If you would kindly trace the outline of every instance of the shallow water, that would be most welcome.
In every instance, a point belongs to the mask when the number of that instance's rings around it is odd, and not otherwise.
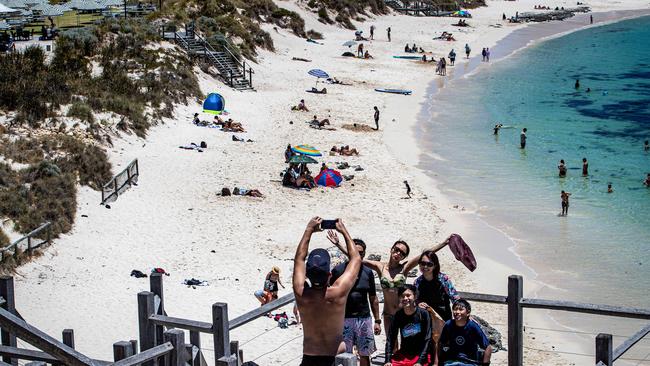
[[[639,307],[650,307],[650,190],[641,183],[650,170],[650,152],[643,152],[643,141],[650,138],[650,16],[578,31],[559,38],[536,44],[462,80],[457,80],[435,97],[426,131],[427,150],[420,167],[435,173],[441,190],[476,211],[487,222],[508,234],[517,244],[516,252],[538,273],[538,280],[550,285],[538,293],[539,297]],[[559,217],[561,189],[572,193],[568,217]],[[524,126],[528,129],[528,142],[525,150],[519,149],[519,133]],[[567,178],[558,178],[557,165],[564,158],[569,168]],[[589,161],[589,176],[583,178],[581,170],[583,156]],[[492,134],[492,128],[497,121],[505,125],[497,137]],[[607,194],[607,183],[613,184],[614,193]],[[581,87],[576,90],[573,83],[579,78]]]

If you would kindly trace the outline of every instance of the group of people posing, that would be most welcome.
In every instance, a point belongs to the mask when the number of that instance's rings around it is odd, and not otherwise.
[[[323,220],[316,216],[310,220],[298,246],[294,261],[293,288],[304,331],[302,366],[332,366],[337,353],[357,351],[362,366],[370,366],[370,357],[377,349],[374,336],[386,331],[385,366],[416,366],[439,365],[452,366],[488,364],[491,356],[491,346],[479,325],[470,317],[471,305],[459,296],[448,275],[442,273],[436,252],[448,245],[463,243],[459,236],[453,235],[441,243],[409,259],[410,249],[406,242],[399,240],[393,244],[387,261],[365,260],[366,246],[363,240],[352,238],[341,220]],[[330,253],[323,249],[308,251],[312,234],[328,229],[327,238],[350,259],[330,270]],[[381,316],[373,272],[377,273],[384,300]],[[418,265],[421,274],[413,284],[407,284],[407,273]],[[343,238],[344,245],[340,242],[339,233]]]

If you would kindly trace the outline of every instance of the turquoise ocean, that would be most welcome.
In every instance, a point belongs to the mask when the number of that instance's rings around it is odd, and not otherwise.
[[[420,161],[420,168],[434,174],[441,191],[476,212],[482,220],[508,235],[517,244],[515,250],[525,264],[533,269],[538,281],[549,285],[538,292],[537,297],[646,308],[650,307],[650,189],[641,184],[650,169],[650,151],[644,151],[643,142],[650,139],[650,16],[575,31],[560,37],[538,42],[448,84],[431,102],[424,135],[420,137],[427,152]],[[559,217],[561,189],[572,194],[568,217]],[[528,141],[525,151],[519,148],[520,131],[525,126],[528,130]],[[557,165],[562,158],[569,167],[567,178],[559,178]],[[582,158],[588,158],[589,176],[583,177],[581,173]],[[505,125],[497,136],[493,135],[493,127],[497,122]],[[575,80],[580,79],[580,89],[574,89]],[[610,182],[615,192],[606,193]]]

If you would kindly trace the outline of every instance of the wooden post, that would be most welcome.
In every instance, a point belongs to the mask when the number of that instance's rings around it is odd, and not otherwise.
[[[130,187],[131,185],[131,175],[129,166],[128,165],[126,169],[127,177],[127,181]]]
[[[73,329],[64,329],[62,333],[62,339],[63,343],[71,348],[75,349],[74,338],[74,333]]]
[[[199,354],[194,361],[192,366],[201,366],[201,347],[200,332],[196,331],[190,331],[190,343],[194,346],[198,348],[199,352]]]
[[[212,327],[214,347],[214,352],[216,364],[218,365],[219,359],[225,356],[230,356],[229,322],[227,304],[225,303],[215,303],[212,307]]]
[[[116,198],[119,196],[119,192],[118,185],[116,177],[113,178],[114,187],[114,191]]]
[[[136,175],[140,176],[139,175],[139,166],[138,161],[139,160],[135,159]]]
[[[595,345],[596,349],[595,354],[595,361],[597,365],[600,362],[607,366],[613,366],[613,349],[612,334],[607,334],[601,333],[597,335],[595,341]]]
[[[348,353],[343,353],[336,356],[334,365],[337,366],[357,366],[357,358],[354,354]]]
[[[114,361],[116,362],[134,355],[134,354],[131,342],[127,341],[121,341],[113,344],[113,349]]]
[[[184,341],[184,332],[179,329],[172,329],[164,332],[164,341],[172,343],[173,349],[170,355],[170,359],[169,366],[185,366],[186,362],[186,351]]]
[[[31,256],[32,254],[31,236],[28,236],[27,240],[28,244],[27,251],[28,251],[28,255]]]
[[[252,70],[249,66],[249,82],[252,89]]]
[[[151,273],[150,278],[150,291],[156,296],[158,296],[160,303],[155,313],[159,315],[164,315],[164,308],[163,285],[163,279],[161,273]],[[156,339],[155,340],[155,345],[159,345],[163,343],[163,339],[164,327],[160,325],[156,325],[155,328]]]
[[[508,313],[508,366],[523,366],[523,309],[519,302],[523,296],[523,277],[516,275],[512,275],[508,277],[508,295],[507,299]]]
[[[154,347],[155,339],[155,328],[153,323],[149,319],[150,316],[154,314],[154,293],[144,291],[139,293],[138,294],[138,310],[139,330],[140,352],[144,351]],[[143,364],[145,366],[152,366],[154,362],[149,361]]]
[[[136,340],[130,340],[131,345],[133,352],[134,355],[138,353],[138,341]]]
[[[230,81],[230,85],[231,87],[234,86],[233,79],[232,69],[231,71],[229,68],[228,73],[229,71]]]
[[[237,341],[230,341],[230,355],[231,355],[237,358],[237,366],[239,366],[242,364],[242,360],[239,357],[239,342]]]
[[[14,315],[16,311],[15,306],[15,298],[13,277],[9,276],[0,276],[0,295],[5,301],[2,307]],[[17,347],[17,343],[15,334],[13,334],[4,329],[2,329],[0,337],[1,339],[1,344],[5,346]],[[18,365],[18,360],[7,356],[3,356],[1,361],[14,365],[14,366]]]

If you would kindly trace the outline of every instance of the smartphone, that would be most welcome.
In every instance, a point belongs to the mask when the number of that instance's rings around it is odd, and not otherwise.
[[[322,220],[321,223],[321,229],[324,230],[332,229],[336,229],[336,224],[338,220],[336,219],[334,220]]]

